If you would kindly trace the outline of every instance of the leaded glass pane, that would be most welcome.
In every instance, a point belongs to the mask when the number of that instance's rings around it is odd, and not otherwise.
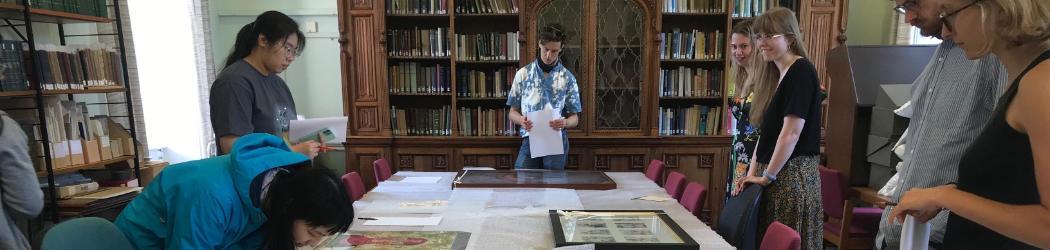
[[[597,43],[598,47],[596,53],[596,107],[597,129],[639,129],[641,120],[641,91],[643,84],[643,63],[642,59],[644,34],[643,29],[643,14],[638,5],[631,0],[602,0],[597,2]]]

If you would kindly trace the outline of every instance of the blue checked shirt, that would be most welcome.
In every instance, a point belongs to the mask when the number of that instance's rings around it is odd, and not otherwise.
[[[511,107],[518,107],[522,115],[526,115],[531,112],[541,110],[549,103],[554,111],[560,110],[562,114],[573,114],[581,112],[581,103],[578,86],[575,78],[572,73],[559,62],[546,78],[535,60],[516,72],[508,97],[507,105]],[[519,128],[519,133],[524,137],[529,136],[525,128]]]
[[[998,97],[1005,91],[1007,72],[995,56],[991,55],[975,60],[968,60],[962,48],[946,40],[938,48],[926,67],[913,84],[911,97],[914,114],[908,126],[905,159],[898,174],[899,189],[889,197],[893,202],[899,202],[904,193],[913,188],[929,188],[957,181],[958,168],[961,158],[993,114]],[[901,226],[887,222],[887,216],[893,210],[891,206],[884,211],[876,241],[877,250],[885,240],[886,249],[899,249]],[[931,220],[931,241],[940,243],[943,238],[947,219],[947,212],[942,212]]]

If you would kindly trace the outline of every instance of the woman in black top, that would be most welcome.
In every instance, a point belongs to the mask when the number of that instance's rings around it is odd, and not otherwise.
[[[234,141],[241,136],[252,133],[267,133],[286,139],[290,121],[296,119],[296,110],[294,101],[287,85],[277,74],[283,72],[295,60],[305,47],[304,34],[300,31],[296,22],[285,14],[275,11],[268,11],[261,14],[252,22],[246,25],[238,32],[234,46],[226,60],[224,68],[218,75],[211,88],[210,97],[210,115],[219,155],[229,153]],[[316,142],[310,141],[291,146],[292,150],[312,158],[316,156],[321,145]]]
[[[951,211],[943,242],[944,249],[1021,249],[1050,248],[1050,60],[1050,50],[1047,43],[1050,38],[1050,0],[944,0],[942,4],[943,38],[955,40],[966,52],[968,58],[980,58],[990,52],[996,55],[1006,67],[1012,82],[999,100],[992,118],[961,160],[958,172],[958,184],[927,188],[916,188],[907,192],[889,218],[895,221],[903,221],[905,215],[914,215],[919,222],[926,222],[944,208]]]
[[[778,221],[798,231],[802,237],[802,249],[822,249],[823,212],[818,168],[819,158],[819,123],[821,119],[819,81],[815,68],[808,60],[797,21],[793,12],[785,8],[776,8],[768,11],[755,20],[754,33],[763,58],[769,66],[767,70],[756,72],[758,79],[755,83],[755,97],[752,105],[751,124],[760,124],[761,133],[749,171],[749,175],[742,180],[744,185],[753,183],[765,186],[763,205],[763,229],[773,221]]]

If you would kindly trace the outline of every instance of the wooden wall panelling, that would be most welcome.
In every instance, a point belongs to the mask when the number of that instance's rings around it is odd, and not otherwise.
[[[451,162],[453,153],[451,148],[436,149],[432,148],[411,148],[406,147],[402,148],[397,148],[393,149],[394,153],[392,158],[388,160],[395,171],[431,171],[446,172],[453,171]]]
[[[373,187],[377,185],[375,181],[372,165],[374,161],[389,154],[387,149],[375,147],[363,148],[355,148],[346,148],[346,166],[345,173],[338,173],[339,175],[351,172],[358,172],[361,176],[367,188],[368,187]]]
[[[649,148],[596,148],[591,150],[591,153],[595,170],[619,172],[642,172],[647,165],[650,158],[651,153]]]
[[[450,168],[450,171],[457,171],[465,167],[471,166],[476,167],[490,167],[502,170],[513,169],[519,148],[489,148],[468,148],[456,149],[456,164]]]
[[[712,225],[717,225],[717,216],[722,208],[725,195],[725,191],[728,161],[725,157],[720,157],[728,154],[728,149],[711,147],[681,148],[660,148],[659,159],[665,160],[665,172],[676,171],[685,174],[690,181],[696,182],[702,184],[707,188],[708,192],[703,211],[701,215],[701,220]]]
[[[830,95],[832,91],[829,87],[830,78],[824,65],[826,65],[828,51],[840,45],[844,44],[847,39],[845,35],[848,0],[803,0],[800,5],[799,15],[801,28],[803,33],[810,59],[817,69],[821,85]],[[821,120],[822,128],[827,126],[827,102],[823,102],[822,112],[826,115]]]

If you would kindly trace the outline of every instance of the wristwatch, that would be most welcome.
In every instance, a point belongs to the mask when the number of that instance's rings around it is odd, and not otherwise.
[[[772,175],[768,174],[767,173],[763,171],[762,174],[762,176],[768,179],[769,179],[770,183],[771,183],[777,180],[776,175]]]

